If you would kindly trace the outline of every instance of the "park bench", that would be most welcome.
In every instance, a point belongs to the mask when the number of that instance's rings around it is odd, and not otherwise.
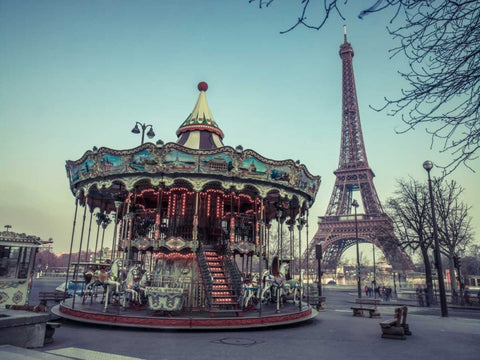
[[[378,312],[377,307],[381,302],[381,300],[379,299],[368,299],[356,298],[355,303],[359,305],[358,306],[354,306],[350,308],[353,310],[353,316],[363,316],[364,312],[368,312],[370,318],[375,317],[379,317],[380,313]]]
[[[380,322],[380,326],[382,331],[382,338],[400,339],[404,340],[406,335],[411,335],[408,324],[406,322],[408,308],[404,306],[395,309],[394,318]]]
[[[52,301],[59,302],[63,301],[64,297],[64,293],[59,291],[40,291],[39,294],[39,298],[40,302],[47,303],[45,302]]]
[[[53,336],[55,332],[55,329],[61,326],[61,324],[57,322],[55,322],[47,321],[46,325],[45,332],[44,344],[49,344],[53,342]]]

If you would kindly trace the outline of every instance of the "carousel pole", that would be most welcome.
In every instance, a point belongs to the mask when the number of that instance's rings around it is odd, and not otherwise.
[[[294,250],[294,218],[291,218],[290,221],[288,228],[290,235],[290,253],[289,260],[290,258],[289,269],[289,275],[292,276],[294,272],[293,270],[294,268],[295,263]]]
[[[299,217],[297,228],[299,233],[299,257],[298,261],[299,271],[299,284],[300,288],[299,301],[299,312],[303,311],[302,310],[302,289],[303,285],[302,280],[302,271],[301,267],[302,263],[301,259],[302,255],[302,248],[301,233],[305,223],[304,217],[300,216]]]
[[[259,241],[260,245],[259,258],[259,280],[257,292],[260,303],[259,310],[259,318],[262,314],[262,301],[261,297],[262,289],[262,280],[261,276],[263,271],[263,252],[265,240],[266,231],[265,222],[265,211],[264,206],[263,199],[261,199],[260,206],[260,237]]]
[[[96,264],[97,260],[97,252],[99,236],[100,231],[101,217],[101,213],[99,210],[96,214],[97,218],[96,220],[97,228],[96,239],[95,243],[94,258],[93,260]]]
[[[116,248],[117,231],[118,225],[118,220],[119,210],[120,206],[124,203],[121,201],[115,201],[114,203],[116,210],[115,215],[115,219],[114,232],[112,242],[111,261],[115,260]]]
[[[90,208],[90,214],[89,227],[88,231],[87,242],[85,258],[85,262],[88,262],[89,248],[90,239],[91,235],[91,229],[93,217],[93,213],[94,209],[92,208]]]
[[[309,226],[308,219],[309,213],[307,208],[306,215],[306,229],[307,249],[307,264],[306,268],[307,276],[307,304],[309,307],[310,303],[310,286],[309,288],[310,282],[310,278],[309,267],[310,257],[309,230]]]
[[[65,301],[68,291],[68,282],[70,265],[74,238],[78,209],[79,195],[80,197],[79,191],[76,195],[75,204],[74,221],[73,219],[72,233],[70,246],[68,262],[66,274],[65,285],[63,300]]]
[[[81,251],[82,247],[84,232],[86,216],[86,212],[88,205],[88,197],[86,197],[85,200],[85,204],[82,222],[82,225],[80,238],[79,249],[77,259],[77,263],[75,264],[73,280],[74,284],[72,299],[72,309],[75,309],[76,292],[78,276],[78,272],[80,264]],[[66,286],[68,290],[68,281],[66,285]]]
[[[111,221],[111,220],[104,210],[103,216],[102,227],[102,235],[100,251],[101,253],[101,259],[104,260],[104,253],[103,248],[104,250],[104,240],[106,227],[108,226]]]
[[[280,208],[281,209],[277,209],[277,234],[278,242],[280,247],[279,251],[279,255],[277,258],[277,271],[280,269],[281,261],[283,261],[283,237],[281,231],[281,220],[283,213],[282,209]],[[276,312],[278,313],[280,310],[280,288],[281,287],[277,286],[276,303]]]

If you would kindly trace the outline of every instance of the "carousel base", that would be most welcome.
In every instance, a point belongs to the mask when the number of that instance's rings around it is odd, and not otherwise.
[[[70,298],[52,308],[52,312],[56,315],[66,319],[80,322],[112,326],[145,328],[152,329],[192,330],[199,329],[239,329],[283,326],[305,322],[317,316],[318,312],[306,303],[302,303],[301,311],[298,304],[283,304],[277,313],[275,304],[262,305],[262,311],[257,310],[238,312],[233,311],[223,312],[193,311],[167,312],[146,309],[124,308],[118,305],[110,305],[105,313],[102,304],[82,304],[78,297],[75,303]]]

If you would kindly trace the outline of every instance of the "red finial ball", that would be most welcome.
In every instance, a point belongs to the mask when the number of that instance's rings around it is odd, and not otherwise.
[[[208,87],[208,84],[206,82],[202,81],[203,82],[198,83],[198,86],[197,87],[199,91],[207,91]]]

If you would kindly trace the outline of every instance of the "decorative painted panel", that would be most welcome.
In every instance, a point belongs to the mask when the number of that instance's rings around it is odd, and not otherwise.
[[[192,155],[174,149],[166,153],[164,163],[165,171],[174,171],[189,172],[193,171],[196,167],[196,158]]]
[[[145,172],[143,171],[151,172],[154,168],[154,166],[158,164],[155,154],[152,153],[148,150],[144,150],[140,152],[133,155],[129,165],[133,170],[140,171]]]
[[[124,169],[124,163],[122,157],[115,155],[108,154],[104,154],[100,159],[100,166],[102,170],[106,173],[115,173]]]

